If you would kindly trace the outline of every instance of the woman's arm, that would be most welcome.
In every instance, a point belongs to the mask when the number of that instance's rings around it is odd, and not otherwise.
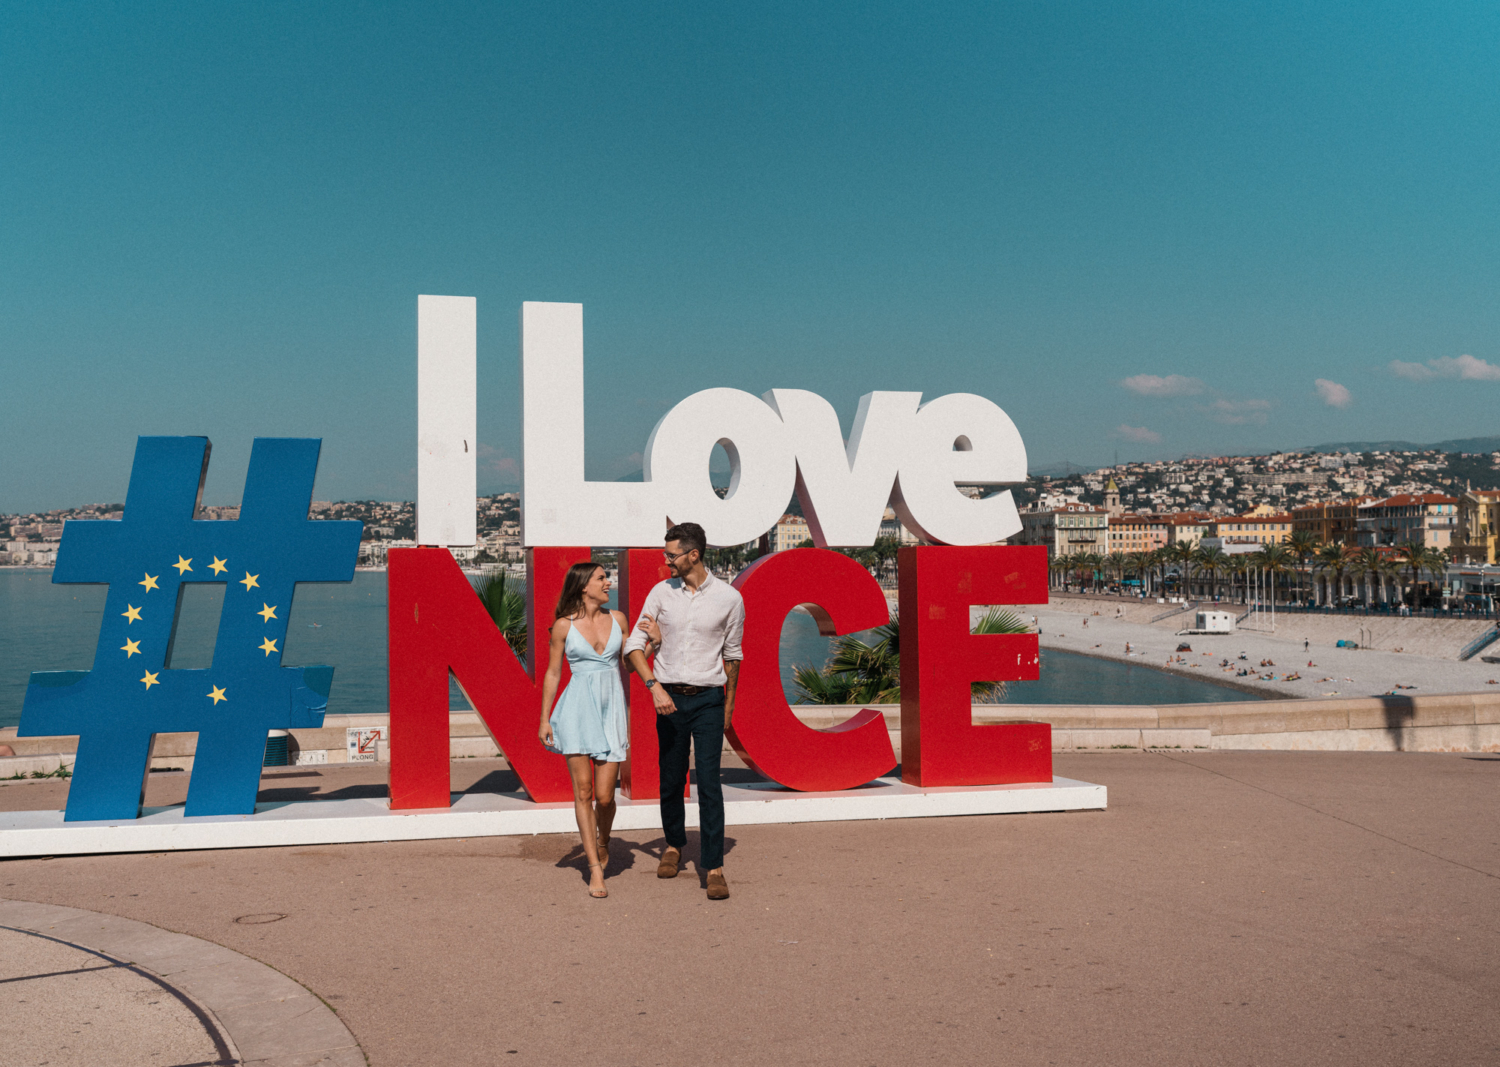
[[[543,689],[541,707],[541,718],[538,735],[544,745],[551,746],[553,742],[550,720],[550,715],[561,674],[561,669],[565,654],[565,642],[571,623],[567,618],[557,619],[551,628],[549,648],[549,663],[543,679]]]

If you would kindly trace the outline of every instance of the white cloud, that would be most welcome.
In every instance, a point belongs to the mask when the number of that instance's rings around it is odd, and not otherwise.
[[[1389,364],[1390,371],[1397,376],[1416,381],[1422,381],[1437,377],[1476,381],[1500,381],[1500,367],[1490,363],[1486,360],[1465,354],[1455,357],[1441,357],[1429,360],[1426,364],[1393,360]]]
[[[1500,366],[1496,366],[1483,359],[1464,354],[1456,358],[1444,357],[1430,361],[1429,364],[1439,376],[1454,377],[1464,380],[1474,380],[1493,381],[1500,380]]]
[[[1124,388],[1140,395],[1154,397],[1176,397],[1202,394],[1205,387],[1201,380],[1191,377],[1173,374],[1165,376],[1146,374],[1139,374],[1122,380],[1119,384]]]
[[[1142,427],[1134,427],[1122,424],[1114,432],[1115,436],[1127,441],[1139,443],[1159,444],[1162,440],[1161,434],[1148,428]]]
[[[1315,390],[1322,401],[1329,406],[1342,409],[1348,407],[1352,402],[1352,394],[1348,388],[1331,380],[1319,378],[1315,380]]]
[[[1234,425],[1250,423],[1265,425],[1271,405],[1269,401],[1259,399],[1231,400],[1221,398],[1207,405],[1201,405],[1200,409],[1211,415],[1215,420],[1225,424]]]
[[[1434,376],[1434,372],[1424,364],[1397,360],[1392,360],[1389,365],[1390,371],[1397,376],[1416,381],[1425,380]]]

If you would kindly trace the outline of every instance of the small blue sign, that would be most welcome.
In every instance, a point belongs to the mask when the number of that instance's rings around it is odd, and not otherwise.
[[[185,815],[253,814],[269,730],[321,726],[333,675],[331,666],[282,667],[280,661],[296,582],[351,581],[363,527],[359,521],[310,521],[308,516],[321,442],[317,439],[255,439],[238,521],[195,520],[212,447],[206,437],[140,437],[138,443],[122,520],[66,522],[52,580],[59,583],[108,583],[109,591],[92,671],[32,672],[17,735],[79,735],[65,818],[70,821],[138,818],[153,738],[157,733],[194,732],[198,735]],[[226,588],[211,666],[197,671],[166,669],[184,584],[221,583]]]

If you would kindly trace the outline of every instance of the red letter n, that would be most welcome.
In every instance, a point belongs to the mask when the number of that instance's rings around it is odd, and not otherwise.
[[[527,670],[521,665],[448,549],[419,547],[391,550],[388,556],[388,648],[391,743],[390,802],[391,809],[446,807],[450,806],[449,679],[450,670],[530,796],[540,803],[572,800],[572,788],[564,758],[543,748],[538,737],[541,685],[546,668],[552,611],[569,565],[590,559],[590,548],[538,548],[529,552],[527,592]],[[568,678],[566,664],[560,687]]]

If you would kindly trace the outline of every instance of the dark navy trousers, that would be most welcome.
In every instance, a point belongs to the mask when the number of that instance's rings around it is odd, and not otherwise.
[[[723,866],[724,828],[724,809],[720,769],[724,730],[724,688],[712,687],[699,694],[672,697],[677,710],[671,715],[656,715],[656,725],[659,745],[660,807],[663,828],[668,845],[682,849],[686,843],[684,791],[688,777],[690,741],[694,751],[700,823],[700,868],[706,872]]]

